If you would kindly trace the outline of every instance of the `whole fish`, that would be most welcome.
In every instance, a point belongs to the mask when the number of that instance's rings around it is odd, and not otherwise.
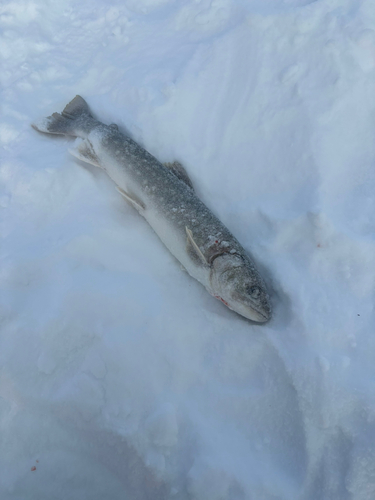
[[[198,280],[211,294],[237,313],[255,322],[265,322],[271,318],[271,307],[265,284],[253,261],[237,240],[220,221],[195,194],[192,184],[185,170],[179,163],[163,164],[129,137],[121,133],[115,124],[107,126],[94,118],[85,100],[77,95],[65,108],[61,114],[55,113],[49,117],[40,119],[32,125],[38,131],[51,134],[60,134],[77,137],[73,148],[69,151],[79,159],[104,169],[117,185],[117,189],[124,197],[148,222],[169,250],[180,262],[192,277]]]

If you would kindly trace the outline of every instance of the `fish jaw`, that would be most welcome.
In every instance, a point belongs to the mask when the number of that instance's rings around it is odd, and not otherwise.
[[[233,310],[239,314],[252,321],[259,323],[264,323],[270,320],[271,316],[271,312],[263,308],[258,310],[251,306],[246,304],[236,303],[235,305],[231,304],[230,306],[228,303],[228,307]]]
[[[252,321],[259,323],[264,323],[270,320],[271,316],[271,312],[270,307],[268,310],[264,308],[260,310],[258,310],[251,306],[251,305],[239,302],[234,303],[234,301],[228,302],[218,295],[214,295],[216,299],[220,300],[220,301],[230,309],[244,317]]]

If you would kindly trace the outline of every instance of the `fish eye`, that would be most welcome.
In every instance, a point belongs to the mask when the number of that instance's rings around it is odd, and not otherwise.
[[[257,286],[248,286],[247,288],[247,292],[251,297],[255,299],[259,298],[260,294],[260,288]]]

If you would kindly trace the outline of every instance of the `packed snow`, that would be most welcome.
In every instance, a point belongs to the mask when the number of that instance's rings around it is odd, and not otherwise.
[[[375,498],[375,138],[375,3],[371,0],[92,0],[88,1],[4,0],[0,5],[1,102],[0,129],[1,158],[0,207],[1,218],[0,447],[0,500],[371,500]],[[233,313],[187,275],[138,213],[124,201],[105,172],[70,157],[71,139],[40,135],[29,126],[36,119],[61,110],[77,94],[84,96],[96,117],[107,124],[116,123],[162,162],[181,161],[190,175],[198,195],[253,255],[269,285],[274,310],[270,323],[256,325]]]

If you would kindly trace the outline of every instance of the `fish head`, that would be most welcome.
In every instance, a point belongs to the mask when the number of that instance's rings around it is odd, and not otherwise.
[[[212,294],[230,308],[239,314],[253,321],[262,323],[268,321],[271,317],[271,307],[269,297],[263,280],[251,262],[239,255],[226,253],[216,257],[211,266],[211,274],[210,279]]]

